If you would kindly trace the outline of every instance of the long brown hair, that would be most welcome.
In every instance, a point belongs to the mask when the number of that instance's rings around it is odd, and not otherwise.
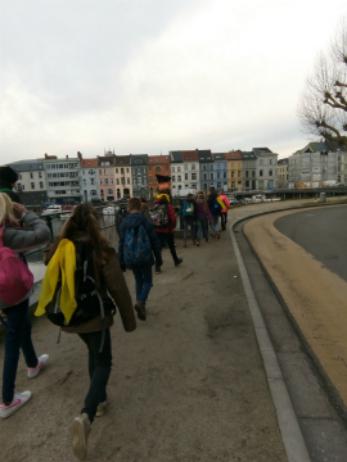
[[[99,225],[96,211],[90,204],[81,204],[76,206],[72,215],[63,227],[57,241],[49,252],[48,259],[49,260],[53,254],[61,240],[65,238],[74,242],[82,240],[91,246],[96,277],[98,274],[100,269],[108,258],[110,254],[111,247],[108,241],[103,235]]]

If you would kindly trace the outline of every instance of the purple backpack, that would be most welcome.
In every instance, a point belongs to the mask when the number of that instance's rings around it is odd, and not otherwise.
[[[34,280],[33,275],[26,264],[15,251],[5,246],[3,241],[4,227],[0,227],[0,301],[10,306],[16,305],[28,297],[32,288]]]

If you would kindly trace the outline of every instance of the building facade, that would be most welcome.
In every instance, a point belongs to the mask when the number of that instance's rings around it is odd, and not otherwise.
[[[277,188],[280,189],[287,189],[288,187],[288,166],[289,162],[288,158],[286,158],[278,160],[277,165]]]
[[[100,185],[99,180],[98,159],[86,159],[80,158],[81,174],[81,193],[83,202],[91,202],[100,200]]]
[[[225,158],[227,162],[227,180],[228,190],[234,192],[239,192],[243,190],[243,159],[241,151],[233,151],[225,153]]]
[[[115,184],[116,200],[127,198],[133,196],[132,176],[131,172],[130,161],[130,155],[116,155],[115,158],[115,167],[114,171],[115,179]]]
[[[255,154],[251,151],[241,151],[242,163],[242,178],[243,190],[247,192],[248,191],[256,191],[256,186],[257,158]]]
[[[182,151],[170,151],[169,157],[170,161],[171,185],[172,196],[179,196],[184,186],[184,178],[183,174],[184,172]]]
[[[209,188],[214,185],[214,166],[212,154],[210,150],[197,150],[198,155],[199,159],[200,175],[200,189],[205,192],[208,192]]]
[[[46,156],[43,162],[46,177],[47,197],[49,202],[63,204],[80,203],[82,198],[81,194],[80,161],[79,157],[73,158],[66,156],[65,158],[59,159],[53,156]]]
[[[256,164],[256,189],[260,191],[268,191],[272,190],[276,188],[277,160],[278,155],[272,152],[269,148],[265,147],[258,148],[253,148],[252,150],[255,155],[257,159]]]
[[[15,162],[9,165],[18,173],[18,181],[16,184],[16,189],[25,205],[29,205],[38,206],[47,202],[47,193],[46,176],[43,163],[43,160],[31,159],[33,160],[27,160]]]
[[[150,155],[148,159],[148,182],[149,198],[152,199],[157,191],[157,187],[158,183],[156,175],[171,176],[170,159],[168,155]]]
[[[116,154],[109,152],[102,156],[98,156],[97,160],[99,179],[100,197],[103,202],[112,201],[116,200],[115,175],[115,160]]]
[[[228,190],[227,171],[227,161],[225,157],[226,153],[212,153],[213,161],[214,187],[218,190],[224,190],[225,192]]]
[[[182,150],[183,170],[182,174],[183,184],[184,190],[189,191],[193,193],[197,193],[200,186],[200,166],[198,152],[195,150],[187,150],[183,151]]]
[[[130,154],[131,179],[132,185],[132,194],[136,197],[149,199],[148,176],[148,154]]]
[[[328,186],[334,186],[340,183],[341,177],[341,152],[330,150],[326,144],[321,142],[318,143],[312,142],[289,157],[288,171],[289,183],[289,188],[314,188]]]

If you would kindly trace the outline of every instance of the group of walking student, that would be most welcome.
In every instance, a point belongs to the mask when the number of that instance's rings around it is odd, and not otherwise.
[[[196,196],[189,194],[182,204],[180,211],[181,218],[183,222],[183,232],[184,246],[186,246],[189,233],[194,244],[199,247],[203,238],[207,243],[210,235],[218,240],[220,237],[220,231],[226,230],[228,212],[230,208],[230,201],[223,191],[219,193],[211,186],[209,193],[206,197],[204,192],[198,192]]]
[[[162,248],[168,246],[175,266],[179,266],[183,260],[177,256],[174,235],[176,224],[176,214],[169,193],[159,193],[151,207],[143,200],[132,198],[128,201],[127,212],[117,226],[119,233],[118,253],[103,235],[96,210],[88,203],[76,206],[54,243],[50,243],[50,231],[46,223],[35,214],[24,207],[12,189],[18,178],[16,173],[8,167],[0,167],[0,320],[4,327],[4,348],[2,394],[0,405],[0,418],[8,418],[31,399],[31,391],[17,391],[15,386],[20,350],[23,354],[27,368],[27,378],[31,380],[39,376],[49,363],[48,353],[37,355],[31,336],[29,298],[33,284],[33,278],[24,255],[25,250],[47,245],[46,269],[37,306],[34,311],[35,317],[44,315],[64,332],[77,334],[85,346],[88,353],[89,388],[79,413],[72,421],[71,438],[74,455],[81,460],[86,459],[88,438],[94,419],[103,415],[108,406],[107,384],[110,376],[112,363],[112,339],[110,331],[116,311],[120,314],[124,330],[129,333],[136,329],[136,313],[139,320],[145,321],[147,316],[146,303],[153,284],[153,266],[158,274],[163,267]],[[230,206],[212,189],[207,199],[202,192],[195,197],[187,197],[185,208],[181,212],[185,228],[190,225],[196,244],[203,237],[208,241],[208,226],[215,237],[219,237],[219,222],[225,227],[226,219],[222,219],[223,210]],[[124,276],[126,269],[133,271],[136,288],[136,300],[133,304]]]

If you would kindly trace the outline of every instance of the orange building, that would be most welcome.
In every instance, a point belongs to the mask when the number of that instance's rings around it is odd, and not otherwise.
[[[158,174],[166,176],[170,176],[170,161],[168,155],[149,155],[148,160],[148,185],[150,198],[153,198],[154,193],[157,189],[158,184],[156,176]]]

